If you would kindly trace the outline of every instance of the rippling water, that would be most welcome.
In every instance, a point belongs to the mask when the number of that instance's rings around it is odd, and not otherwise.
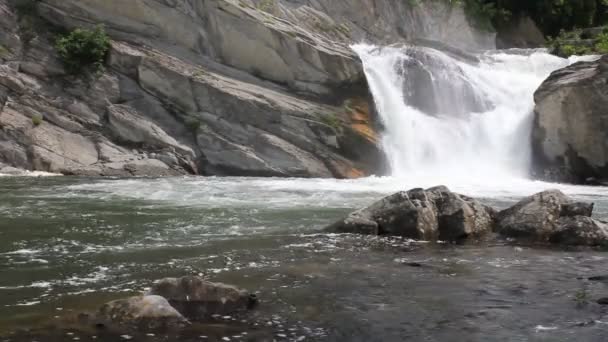
[[[608,310],[592,303],[596,298],[608,296],[608,284],[585,280],[592,275],[608,275],[608,254],[591,250],[564,250],[522,247],[500,244],[477,246],[430,245],[397,239],[319,234],[319,229],[348,213],[394,191],[437,184],[411,184],[405,179],[379,178],[340,181],[332,180],[220,178],[114,179],[1,177],[0,188],[0,336],[21,327],[32,327],[46,324],[73,312],[93,310],[103,302],[141,291],[161,277],[202,274],[212,280],[235,284],[260,293],[263,302],[253,315],[255,321],[269,326],[276,340],[379,341],[605,341],[608,334]],[[578,199],[596,202],[596,216],[608,220],[608,189],[597,187],[559,186],[521,180],[504,183],[499,187],[451,185],[452,189],[481,199],[500,208],[526,195],[555,186]],[[590,304],[580,305],[581,293]]]

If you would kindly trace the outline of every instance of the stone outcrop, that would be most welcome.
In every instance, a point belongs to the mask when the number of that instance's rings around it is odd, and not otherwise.
[[[608,224],[591,218],[593,210],[593,203],[587,203],[575,202],[558,190],[548,190],[523,199],[513,206],[497,214],[496,228],[498,233],[504,236],[530,242],[549,243],[567,245],[608,246]]]
[[[187,318],[193,320],[201,320],[210,318],[213,315],[226,315],[245,310],[254,306],[257,300],[255,296],[247,291],[230,285],[209,282],[199,277],[193,276],[178,278],[168,278],[160,280],[154,284],[147,294],[150,295],[157,295],[166,298],[173,307]]]
[[[471,237],[478,237],[492,230],[494,210],[471,198],[451,192],[448,188],[442,186],[425,190],[416,188],[406,192],[399,192],[385,198],[367,207],[352,213],[345,218],[330,226],[325,230],[332,232],[398,236],[415,239],[433,241],[438,240],[455,241]]]
[[[533,145],[536,157],[538,176],[548,179],[581,183],[586,182],[593,183],[608,180],[608,110],[608,85],[608,55],[596,61],[578,63],[553,73],[536,92],[535,97],[536,105],[533,132]]]
[[[496,40],[497,48],[501,49],[516,48],[538,48],[546,46],[546,40],[544,35],[535,22],[529,17],[520,15],[512,18],[506,22],[500,23],[497,28],[497,35]]]
[[[172,2],[152,0],[118,1],[39,1],[34,8],[45,20],[29,13],[18,16],[8,0],[0,0],[0,46],[4,47],[0,55],[0,162],[19,168],[80,175],[153,176],[188,174],[219,175],[324,177],[352,178],[377,173],[382,155],[375,142],[375,130],[371,121],[362,122],[353,116],[347,101],[363,102],[369,119],[371,108],[360,63],[345,43],[291,24],[260,9],[249,1],[196,1]],[[64,28],[89,27],[103,22],[114,40],[103,74],[96,77],[67,75],[52,46],[53,36],[43,29],[49,21]],[[35,118],[43,119],[34,125]]]

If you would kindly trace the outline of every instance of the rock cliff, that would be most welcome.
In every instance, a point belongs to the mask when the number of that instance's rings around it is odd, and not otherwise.
[[[183,174],[322,177],[355,177],[382,172],[382,153],[376,145],[377,127],[361,64],[348,45],[360,41],[378,42],[420,39],[433,39],[457,46],[480,49],[493,47],[494,36],[471,28],[462,9],[439,2],[412,3],[383,0],[302,1],[298,0],[130,0],[0,0],[0,163],[27,169],[83,175],[170,175]],[[113,40],[104,72],[92,78],[67,75],[53,48],[57,31],[103,24]]]

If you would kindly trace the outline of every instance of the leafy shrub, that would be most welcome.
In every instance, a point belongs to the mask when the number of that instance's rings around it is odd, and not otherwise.
[[[103,65],[107,54],[110,48],[110,40],[102,26],[98,26],[92,30],[78,28],[72,31],[68,34],[58,39],[55,46],[57,51],[65,66],[68,72],[75,74],[82,72],[86,69],[91,68],[96,72],[101,72],[103,69]]]
[[[595,51],[598,53],[603,54],[608,54],[608,32],[603,32],[605,33],[602,33],[596,37]]]
[[[189,117],[184,122],[186,126],[192,133],[197,134],[200,130],[202,125],[201,121],[195,118]]]
[[[32,118],[32,123],[34,126],[38,126],[42,124],[43,120],[43,116],[39,114],[35,114]]]
[[[597,54],[604,54],[608,53],[608,26],[598,33],[596,29],[587,30],[575,29],[571,31],[566,31],[562,30],[556,38],[550,38],[548,44],[555,54],[564,57],[568,57],[574,55]]]
[[[275,14],[278,10],[278,5],[276,1],[277,0],[262,0],[258,2],[257,7],[260,10],[271,14]]]

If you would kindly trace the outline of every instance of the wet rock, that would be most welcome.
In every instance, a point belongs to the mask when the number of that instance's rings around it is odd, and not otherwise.
[[[208,282],[200,277],[192,276],[178,278],[169,278],[163,279],[154,284],[147,295],[158,295],[167,299],[171,304],[175,308],[186,317],[193,320],[200,320],[208,318],[214,315],[226,315],[251,308],[256,304],[257,300],[255,296],[247,291],[230,285]]]
[[[471,198],[451,192],[448,188],[443,186],[427,189],[415,189],[405,192],[399,192],[380,200],[370,206],[354,212],[344,219],[335,223],[325,230],[332,232],[403,236],[408,238],[434,241],[438,239],[453,241],[473,236],[478,236],[491,231],[493,220],[493,210]]]
[[[517,238],[525,238],[541,240],[546,240],[555,229],[557,221],[561,217],[562,206],[571,203],[571,200],[559,190],[549,190],[525,198],[513,206],[498,213],[497,222],[497,229],[499,233],[505,236]]]
[[[112,301],[101,307],[97,314],[98,327],[108,326],[141,330],[150,330],[182,328],[190,324],[188,320],[172,307],[166,299],[160,296],[152,295],[138,296]]]
[[[504,236],[523,239],[533,242],[547,242],[566,245],[608,246],[608,227],[606,223],[591,218],[594,205],[590,203],[575,202],[558,190],[548,190],[523,199],[513,206],[499,213],[497,220],[497,231]]]
[[[606,298],[600,298],[597,302],[598,304],[603,305],[608,305],[608,297],[604,297]]]
[[[594,207],[594,203],[575,202],[563,204],[561,209],[560,216],[564,217],[568,217],[581,216],[591,217],[593,212]]]
[[[494,209],[482,204],[478,201],[469,197],[451,192],[447,187],[436,187],[428,190],[436,206],[439,226],[439,239],[445,241],[453,241],[472,236],[479,236],[491,230],[493,225],[493,216],[496,214]]]
[[[549,242],[558,244],[569,245],[597,246],[608,247],[608,224],[604,222],[583,216],[578,216],[574,217],[565,217],[558,219],[557,226],[549,238]]]

